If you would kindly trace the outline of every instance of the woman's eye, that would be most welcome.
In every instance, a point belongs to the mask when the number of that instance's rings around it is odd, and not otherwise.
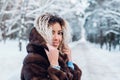
[[[58,32],[58,35],[63,35],[63,32]]]

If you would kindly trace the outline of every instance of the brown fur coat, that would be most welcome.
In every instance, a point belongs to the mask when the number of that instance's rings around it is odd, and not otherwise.
[[[58,61],[61,68],[59,69],[61,70],[58,70],[54,68],[50,67],[50,63],[49,62],[46,54],[44,50],[45,47],[47,49],[46,45],[42,45],[45,43],[43,38],[40,36],[38,36],[38,34],[34,28],[30,34],[29,40],[30,42],[27,46],[27,50],[28,54],[25,58],[24,60],[22,69],[21,74],[21,80],[81,80],[81,75],[82,73],[78,66],[75,63],[74,65],[75,69],[73,70],[67,66],[67,64],[68,60],[67,55],[59,53],[59,59]]]

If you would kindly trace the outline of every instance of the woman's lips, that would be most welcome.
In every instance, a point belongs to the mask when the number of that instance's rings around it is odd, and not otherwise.
[[[53,42],[53,46],[58,46],[59,44],[59,42]]]

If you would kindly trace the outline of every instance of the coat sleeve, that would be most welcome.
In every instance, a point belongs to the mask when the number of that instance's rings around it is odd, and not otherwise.
[[[49,80],[49,76],[47,76],[48,74],[45,70],[44,68],[39,66],[39,67],[35,64],[29,63],[31,64],[27,64],[22,67],[21,80]]]
[[[81,80],[82,71],[81,70],[75,63],[73,63],[74,65],[74,71],[73,69],[69,67],[70,72],[73,74],[73,80]]]
[[[43,62],[46,60],[41,59],[43,58],[38,55],[33,55],[35,54],[31,55],[31,54],[27,56],[24,60],[24,61],[21,73],[21,80],[68,80],[68,78],[66,72],[61,71],[63,70],[58,70],[50,66],[45,64],[46,63],[48,62]]]
[[[52,68],[51,65],[48,69],[48,71],[49,75],[52,80],[69,80],[67,76],[66,72],[61,71],[63,70],[58,70],[54,68]]]
[[[45,69],[44,68],[39,66],[39,68],[37,65],[33,64],[29,63],[31,64],[24,65],[22,69],[21,80],[68,80],[67,74],[64,72],[60,70],[54,69],[56,68],[48,67],[47,72],[47,74],[45,70],[44,72]]]
[[[28,54],[25,58],[23,62],[23,64],[21,72],[21,80],[49,80],[48,71],[47,72],[48,66],[47,68],[48,64],[48,62],[46,65],[46,61],[45,63],[44,58],[39,55],[35,54],[30,54],[32,53]]]

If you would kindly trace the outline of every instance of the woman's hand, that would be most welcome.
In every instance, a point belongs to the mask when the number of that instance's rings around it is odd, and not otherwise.
[[[71,52],[71,50],[68,45],[64,45],[64,47],[62,51],[64,54],[67,54],[69,61],[72,61]]]
[[[48,58],[49,61],[51,66],[57,66],[55,65],[59,66],[58,62],[59,52],[56,48],[48,44],[47,44],[49,51],[45,50],[46,54],[47,54]]]

